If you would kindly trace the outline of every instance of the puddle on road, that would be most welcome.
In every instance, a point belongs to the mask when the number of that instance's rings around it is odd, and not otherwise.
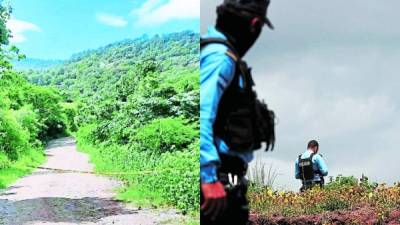
[[[0,225],[8,225],[23,224],[34,221],[49,222],[62,222],[71,223],[96,222],[106,217],[120,215],[124,215],[138,213],[138,211],[124,209],[123,205],[119,202],[107,199],[95,198],[72,199],[68,198],[39,198],[35,199],[31,199],[13,202],[0,199]]]

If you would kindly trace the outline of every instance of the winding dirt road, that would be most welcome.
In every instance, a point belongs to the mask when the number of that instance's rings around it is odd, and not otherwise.
[[[96,175],[70,172],[67,173],[56,171],[37,169],[34,173],[21,179],[12,186],[5,190],[0,190],[0,225],[47,225],[51,224],[60,225],[78,224],[93,225],[142,225],[165,224],[178,224],[183,217],[172,211],[139,210],[120,202],[114,200],[115,195],[114,190],[123,184],[110,178]],[[70,138],[65,138],[52,141],[46,151],[47,157],[47,161],[42,167],[66,170],[89,171],[93,171],[93,167],[89,162],[88,155],[76,151],[75,139]]]

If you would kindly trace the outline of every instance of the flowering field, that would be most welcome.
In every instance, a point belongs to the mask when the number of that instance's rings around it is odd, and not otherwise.
[[[303,193],[287,192],[278,192],[266,187],[252,186],[249,195],[252,211],[251,219],[256,225],[283,224],[400,224],[400,184],[389,186],[382,184],[370,183],[365,177],[360,181],[353,177],[345,177],[339,176],[335,180],[331,180],[324,189],[316,188]]]

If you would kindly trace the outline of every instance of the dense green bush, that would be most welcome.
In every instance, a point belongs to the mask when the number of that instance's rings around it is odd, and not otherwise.
[[[67,128],[66,122],[67,120],[61,106],[62,99],[56,90],[46,87],[33,86],[30,86],[30,90],[28,98],[28,102],[32,104],[36,111],[39,117],[39,122],[44,125],[44,129],[39,132],[39,139],[45,141],[65,135]]]
[[[56,137],[65,133],[65,114],[60,107],[61,97],[56,91],[50,88],[36,86],[28,83],[26,79],[20,74],[8,69],[0,72],[0,141],[1,167],[3,168],[11,166],[22,157],[26,156],[42,146],[45,142],[53,137]]]
[[[0,152],[0,170],[2,169],[9,168],[11,166],[11,162],[8,157],[4,152]]]
[[[75,132],[78,130],[78,126],[75,117],[76,119],[76,117],[78,113],[78,105],[75,103],[63,103],[62,106],[62,110],[65,115],[67,130],[70,132]]]
[[[0,110],[0,152],[5,153],[10,160],[16,160],[21,152],[29,148],[29,134],[27,130],[23,129],[11,112],[2,110]]]
[[[190,144],[199,136],[196,128],[192,125],[188,125],[188,122],[181,118],[163,118],[161,119],[157,119],[152,121],[148,124],[138,129],[136,134],[133,138],[135,143],[139,145],[144,151],[148,151],[152,153],[162,153],[171,151],[180,150],[184,149]]]
[[[27,105],[17,110],[12,112],[18,122],[21,126],[23,128],[28,132],[29,136],[29,142],[31,143],[40,144],[37,142],[39,142],[38,138],[40,130],[43,129],[43,125],[39,122],[37,113],[34,112],[31,105]]]
[[[162,154],[158,163],[155,169],[161,171],[152,176],[147,176],[143,177],[143,185],[144,183],[148,189],[156,187],[160,192],[164,198],[168,199],[172,204],[183,210],[198,210],[200,193],[198,184],[199,180],[199,143],[197,142],[191,145],[188,149],[183,151],[167,152]]]
[[[350,187],[358,184],[358,179],[353,176],[342,176],[340,175],[336,177],[333,179],[332,177],[331,179],[325,186],[325,188],[330,189],[336,189],[346,187]]]

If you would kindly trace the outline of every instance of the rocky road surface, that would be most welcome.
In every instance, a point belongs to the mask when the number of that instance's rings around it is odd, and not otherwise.
[[[37,169],[29,176],[22,178],[9,188],[4,190],[0,190],[0,225],[47,225],[51,224],[58,225],[83,224],[88,225],[142,225],[165,224],[178,224],[182,217],[172,210],[139,210],[136,208],[114,200],[115,194],[114,190],[122,185],[121,183],[108,177],[75,172],[66,172],[49,170]],[[93,171],[93,165],[89,164],[89,159],[87,155],[83,153],[77,152],[75,140],[71,138],[63,138],[51,142],[46,150],[47,161],[42,167],[65,170],[88,171]]]

